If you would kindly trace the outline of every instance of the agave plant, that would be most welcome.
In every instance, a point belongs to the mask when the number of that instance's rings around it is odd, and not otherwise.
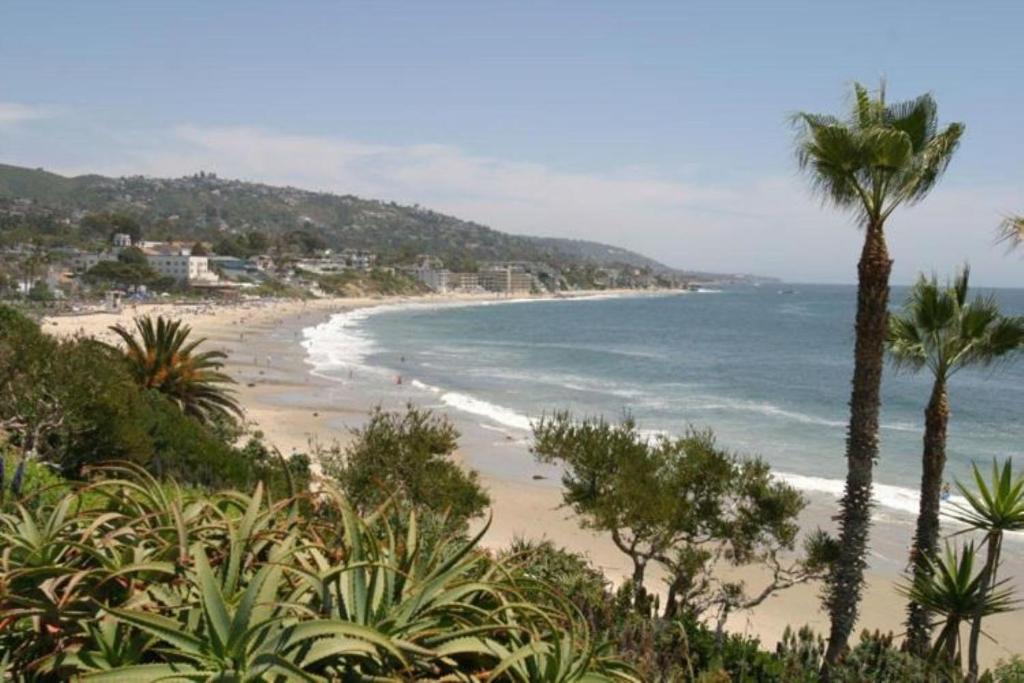
[[[188,341],[192,329],[178,320],[168,320],[159,315],[155,322],[151,316],[140,316],[133,321],[137,335],[120,324],[110,327],[124,342],[123,352],[130,365],[132,373],[137,383],[144,388],[157,390],[170,398],[186,413],[204,421],[209,421],[219,416],[241,415],[241,407],[231,396],[225,385],[233,383],[232,379],[220,370],[227,355],[219,351],[196,352],[198,347],[205,342],[205,338]]]
[[[1012,459],[1007,459],[1001,467],[993,460],[990,482],[986,482],[976,464],[971,464],[976,491],[971,490],[958,481],[957,485],[967,504],[957,504],[953,518],[967,525],[971,529],[983,531],[986,548],[986,559],[982,574],[982,594],[987,593],[995,588],[1004,534],[1008,531],[1024,531],[1024,474],[1015,477],[1012,470]],[[978,652],[983,614],[979,612],[971,617],[968,674],[970,680],[976,680],[979,671]]]
[[[57,503],[20,507],[0,517],[0,645],[10,669],[25,675],[109,681],[150,680],[534,680],[539,681],[632,680],[630,670],[593,643],[585,624],[570,608],[557,609],[555,601],[527,602],[521,573],[476,549],[478,539],[422,539],[414,515],[395,529],[387,506],[364,518],[356,514],[339,491],[328,488],[299,515],[295,501],[269,501],[259,485],[250,496],[234,491],[209,494],[160,483],[132,465],[93,470],[96,482],[81,486]]]
[[[935,641],[932,651],[933,658],[944,660],[945,665],[958,666],[961,654],[960,633],[961,625],[980,615],[984,617],[1013,610],[1015,605],[1011,589],[1002,587],[1005,582],[998,582],[986,591],[987,576],[983,570],[976,572],[975,567],[977,555],[973,541],[957,549],[946,543],[944,556],[924,560],[930,564],[930,570],[908,585],[902,587],[901,591],[911,600],[943,618],[942,627]]]

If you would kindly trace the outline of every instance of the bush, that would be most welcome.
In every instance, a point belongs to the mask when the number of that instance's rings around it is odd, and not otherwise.
[[[396,495],[416,508],[447,516],[454,528],[463,527],[470,519],[482,515],[491,501],[480,484],[476,473],[465,470],[450,459],[457,446],[458,432],[448,419],[408,404],[405,413],[387,412],[379,406],[372,411],[366,425],[353,431],[353,441],[343,450],[336,447],[322,455],[324,473],[337,482],[358,511],[368,512]]]
[[[0,420],[16,424],[9,437],[13,446],[43,461],[55,464],[66,477],[79,477],[85,466],[112,460],[129,461],[179,481],[213,487],[233,485],[249,486],[257,475],[269,472],[271,468],[240,453],[221,426],[207,427],[187,415],[163,395],[137,386],[120,354],[97,342],[87,339],[58,340],[41,332],[38,325],[11,309],[0,307]]]

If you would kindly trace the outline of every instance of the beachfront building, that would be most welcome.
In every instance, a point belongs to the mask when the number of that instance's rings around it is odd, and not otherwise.
[[[460,291],[465,292],[483,291],[480,273],[460,272],[452,272],[446,269],[436,269],[431,265],[422,265],[404,269],[409,274],[424,284],[433,291],[441,293]]]
[[[478,274],[478,285],[488,291],[502,293],[520,293],[533,291],[536,287],[536,281],[533,275],[521,269],[517,269],[511,266],[495,267],[481,270]]]
[[[216,280],[218,276],[209,269],[208,257],[202,256],[195,256],[185,253],[178,254],[165,254],[147,255],[147,260],[151,268],[160,275],[166,277],[171,277],[180,282],[192,283],[198,281],[207,281]]]

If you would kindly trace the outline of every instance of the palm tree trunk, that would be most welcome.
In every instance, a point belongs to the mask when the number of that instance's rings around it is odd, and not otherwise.
[[[981,589],[978,601],[979,608],[984,604],[990,590],[995,584],[1001,550],[1002,530],[992,530],[988,536],[986,545],[987,549],[986,561],[981,582]],[[980,639],[982,616],[979,612],[972,615],[969,639],[969,648],[968,681],[972,682],[977,681],[979,670],[978,651]]]
[[[930,568],[937,549],[940,523],[939,514],[944,467],[946,458],[945,448],[949,414],[948,397],[944,377],[936,377],[930,399],[925,411],[925,429],[923,443],[922,470],[919,510],[913,549],[913,582],[927,581],[931,572]],[[931,637],[931,622],[929,613],[919,604],[912,602],[908,605],[907,640],[909,651],[921,657],[927,656]]]
[[[884,359],[884,346],[887,330],[889,279],[891,265],[880,220],[868,224],[863,250],[858,266],[858,293],[854,368],[846,449],[848,471],[844,495],[840,504],[840,553],[828,580],[826,599],[831,621],[830,637],[822,672],[822,680],[828,680],[830,666],[835,663],[845,649],[856,620],[862,588],[870,520],[873,464],[878,454],[878,420],[880,404],[880,388]]]

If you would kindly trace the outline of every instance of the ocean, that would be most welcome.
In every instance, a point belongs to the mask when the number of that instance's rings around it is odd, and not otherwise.
[[[387,305],[335,315],[328,323],[305,330],[308,359],[317,374],[342,381],[363,381],[368,391],[395,386],[400,375],[405,399],[446,410],[462,423],[502,441],[527,445],[531,420],[558,410],[569,410],[579,416],[634,417],[643,431],[679,435],[689,427],[713,429],[720,445],[736,453],[762,456],[780,476],[805,491],[839,495],[845,472],[844,445],[852,362],[854,286],[764,285],[652,296],[434,304]],[[989,368],[963,370],[952,378],[948,479],[967,477],[972,460],[987,464],[994,458],[1016,456],[1024,438],[1024,358]],[[884,379],[876,495],[878,506],[896,511],[916,513],[924,410],[932,377],[898,372],[888,365]],[[501,461],[473,461],[474,466],[525,475],[537,468],[523,448]],[[1024,314],[1024,290],[992,290],[1006,313]],[[893,305],[901,305],[907,289],[893,290]]]

